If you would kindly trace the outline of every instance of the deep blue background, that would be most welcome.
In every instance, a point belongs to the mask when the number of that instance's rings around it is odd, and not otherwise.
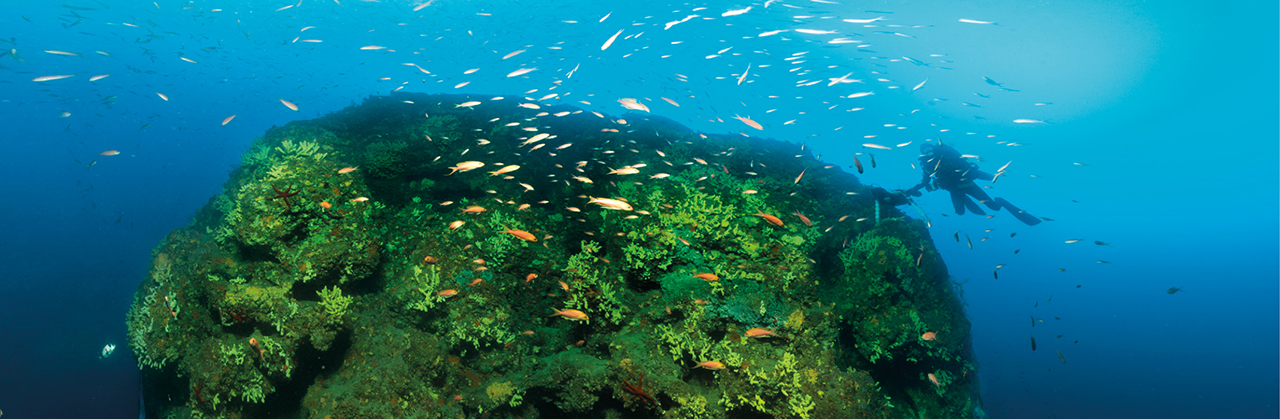
[[[555,92],[590,109],[620,116],[617,98],[636,97],[657,113],[709,132],[738,132],[806,143],[834,164],[851,165],[854,152],[874,151],[879,166],[861,179],[891,188],[910,186],[920,177],[913,164],[919,142],[939,136],[991,170],[1013,161],[991,192],[1052,221],[1028,228],[1004,215],[955,217],[941,192],[919,200],[956,282],[964,282],[988,411],[993,418],[1276,417],[1278,400],[1278,221],[1280,217],[1276,2],[1164,2],[884,1],[839,5],[797,0],[782,4],[711,2],[706,10],[659,2],[471,2],[439,0],[415,13],[411,2],[307,1],[279,12],[289,2],[160,2],[72,1],[94,12],[11,0],[0,7],[0,47],[18,51],[0,58],[0,159],[6,174],[0,182],[0,337],[0,409],[16,417],[135,417],[137,369],[125,343],[124,313],[149,264],[150,249],[215,194],[251,140],[270,126],[315,117],[403,85],[409,91],[543,95]],[[764,31],[800,28],[840,32],[814,35],[790,32],[759,38]],[[861,143],[895,144],[913,142],[891,152],[864,149]],[[766,126],[758,132],[730,117],[748,116]],[[827,80],[847,74],[864,82],[827,86]],[[70,79],[36,83],[32,77],[75,73]],[[119,344],[116,355],[97,360],[101,346]],[[878,28],[840,21],[879,17]],[[981,78],[989,77],[1020,92],[999,91]],[[951,238],[957,231],[974,239],[974,249]],[[621,28],[624,34],[606,51],[599,46]],[[513,69],[535,67],[526,77],[506,78]],[[727,18],[719,14],[750,5],[752,11]],[[872,45],[826,43],[841,36]],[[994,26],[960,23],[961,18],[999,22]],[[280,98],[299,104],[298,113],[281,106]],[[838,97],[868,90],[876,94],[854,99]],[[1044,120],[1046,124],[1013,124],[1019,118]],[[43,50],[72,51],[81,57],[47,54]],[[665,23],[700,14],[665,31]],[[1040,350],[1031,352],[1028,337],[1036,336]],[[369,44],[390,50],[359,50]]]

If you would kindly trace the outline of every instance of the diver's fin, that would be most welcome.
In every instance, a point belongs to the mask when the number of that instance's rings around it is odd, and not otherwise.
[[[1029,226],[1033,226],[1043,222],[1040,219],[1014,206],[1004,199],[999,197],[993,199],[997,203],[1020,221]]]

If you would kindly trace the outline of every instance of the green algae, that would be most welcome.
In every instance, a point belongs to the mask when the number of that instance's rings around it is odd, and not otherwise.
[[[376,98],[323,118],[274,128],[255,141],[220,193],[198,212],[191,226],[174,231],[155,249],[152,273],[140,286],[128,318],[130,345],[143,371],[150,416],[161,417],[686,417],[871,418],[907,416],[968,417],[978,405],[976,371],[961,303],[923,224],[885,207],[877,219],[870,192],[854,176],[820,163],[794,144],[739,136],[698,134],[661,117],[628,114],[624,123],[560,105],[533,111],[510,102],[463,96],[399,94]],[[588,197],[625,198],[635,211],[611,211],[588,203]],[[519,144],[533,134],[522,126],[553,134],[538,151]],[[486,169],[448,175],[448,167],[465,160],[483,160]],[[560,309],[579,309],[590,317],[583,322],[550,316]],[[609,170],[644,163],[639,175],[609,175]],[[521,165],[518,171],[490,177],[500,163]],[[503,231],[530,231],[537,241],[525,241]],[[746,337],[751,328],[769,329],[774,336]],[[702,361],[720,361],[724,370],[699,368]],[[469,100],[482,100],[474,109],[453,106]],[[756,214],[777,216],[780,227]]]

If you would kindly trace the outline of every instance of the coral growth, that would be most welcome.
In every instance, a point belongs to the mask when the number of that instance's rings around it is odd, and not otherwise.
[[[486,97],[398,94],[375,98],[327,117],[271,129],[255,142],[218,195],[198,213],[192,226],[174,231],[155,250],[152,274],[141,284],[128,317],[129,344],[144,371],[150,417],[492,417],[875,418],[907,416],[968,417],[980,403],[963,307],[923,225],[892,208],[877,208],[855,176],[825,166],[794,144],[732,135],[699,134],[660,117],[600,118],[565,105],[532,110]],[[483,161],[484,169],[449,173],[463,160]],[[454,106],[473,99],[483,104],[465,109]]]

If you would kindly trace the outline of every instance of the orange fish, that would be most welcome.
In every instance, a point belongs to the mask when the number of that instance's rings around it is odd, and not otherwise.
[[[563,281],[557,281],[558,283],[561,287],[563,289],[567,292],[569,291],[569,287],[568,284]]]
[[[755,216],[761,217],[770,223],[780,227],[784,225],[783,221],[776,217],[772,215],[766,214],[762,212],[758,212]]]
[[[693,276],[694,278],[698,278],[706,281],[711,282],[719,281],[720,278],[716,275],[711,273],[700,273]]]
[[[365,202],[369,200],[369,198],[367,197],[362,197],[364,196],[360,197],[359,197],[351,199],[350,202]]]
[[[298,107],[294,104],[290,102],[283,99],[279,99],[280,102],[285,106],[290,109],[294,111],[298,111]]]
[[[117,150],[107,150],[100,153],[101,156],[113,156],[118,155],[121,153]]]
[[[482,207],[473,205],[463,209],[462,212],[465,213],[469,214],[478,213],[486,211],[486,209]]]
[[[250,345],[252,349],[258,352],[260,356],[260,358],[264,358],[264,352],[266,351],[261,349],[259,343],[255,338],[251,337],[249,341],[249,345]]]
[[[558,316],[557,315],[570,320],[583,321],[588,320],[588,316],[584,312],[574,309],[568,309],[562,310],[552,309],[556,312],[548,317]]]
[[[231,115],[223,120],[221,124],[222,125],[226,125],[232,121],[236,116],[237,115]]]
[[[855,156],[853,157],[855,164],[856,168],[859,174],[863,174],[864,170],[862,165],[860,161]]]
[[[449,224],[449,227],[452,231],[452,229],[456,229],[466,223],[463,221],[454,221]]]
[[[531,330],[526,330],[520,333],[523,335],[533,335],[535,332]]]
[[[810,219],[802,214],[798,212],[794,212],[796,213],[791,214],[797,216],[802,222],[802,223],[806,225],[806,227],[812,227],[812,224]]]
[[[536,236],[528,232],[520,230],[514,230],[509,229],[499,232],[510,234],[522,240],[532,242],[536,242],[537,240]]]
[[[338,174],[345,174],[350,173],[355,171],[359,168],[357,167],[345,167],[337,171]]]
[[[483,280],[482,278],[476,278],[467,285],[472,286],[474,286],[484,281]]]
[[[430,264],[434,264],[438,262],[438,259],[434,257],[430,256],[427,256],[424,258],[424,262]]]
[[[934,332],[927,332],[921,335],[921,339],[925,340],[926,341],[932,341],[936,339],[936,333]]]
[[[326,201],[322,201],[320,204],[321,207],[325,210],[326,210],[330,209],[332,205],[328,202]]]
[[[448,289],[438,292],[438,295],[444,297],[449,297],[459,294],[457,293],[459,292],[454,289]]]
[[[734,118],[739,120],[751,127],[758,130],[763,130],[762,125],[755,121],[745,117],[735,116]]]
[[[720,370],[725,368],[724,364],[718,361],[712,361],[704,361],[697,364],[697,366],[703,368],[711,370]]]
[[[935,374],[929,372],[928,377],[931,383],[932,383],[936,386],[940,386],[941,385],[939,380]]]
[[[767,336],[776,336],[772,330],[761,328],[751,328],[745,332],[745,337],[755,337],[757,338]]]
[[[532,280],[537,278],[539,276],[535,273],[531,273],[526,276],[526,280],[525,283],[531,282]]]

